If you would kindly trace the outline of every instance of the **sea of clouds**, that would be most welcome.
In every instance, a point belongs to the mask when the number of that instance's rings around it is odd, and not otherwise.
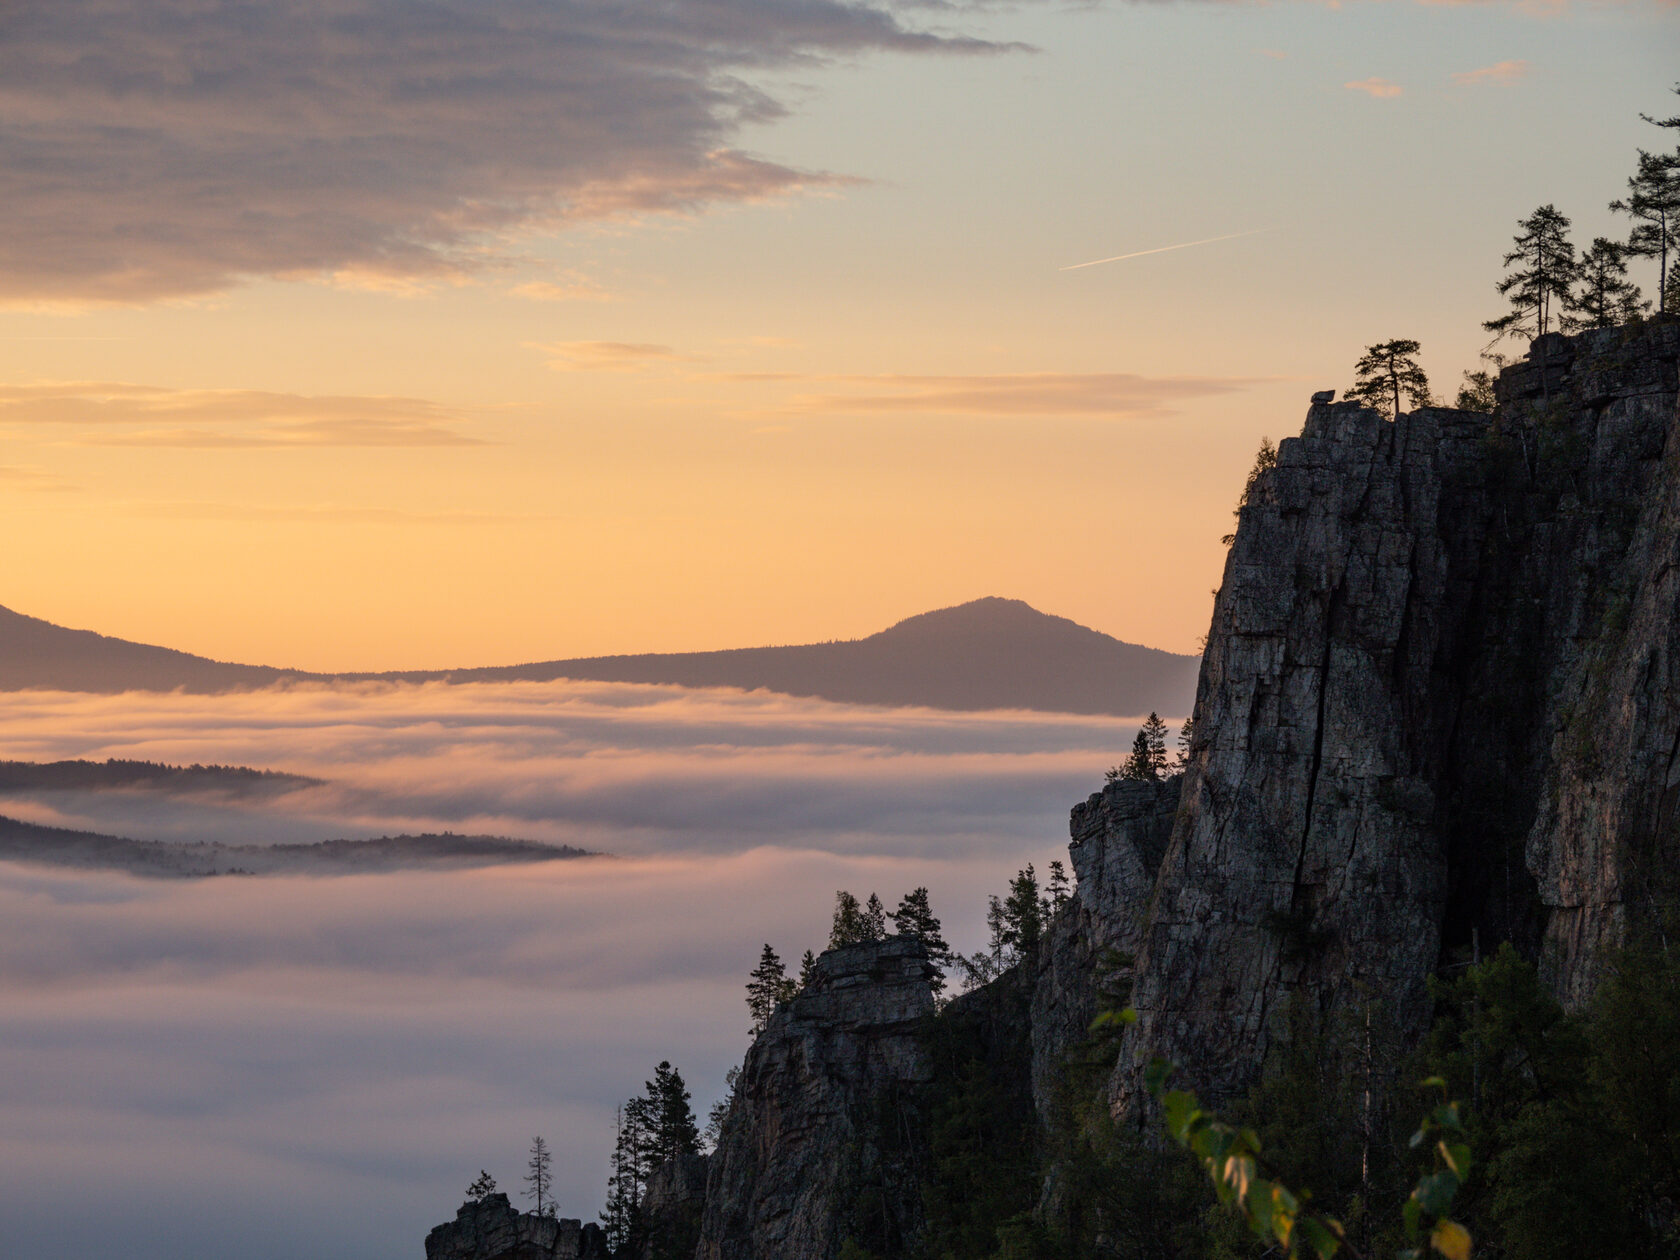
[[[790,961],[823,943],[836,888],[887,899],[925,884],[958,949],[981,944],[985,902],[1019,866],[1064,854],[1067,808],[1093,790],[1135,732],[1136,720],[874,708],[721,690],[563,682],[547,684],[300,687],[227,696],[12,694],[0,716],[0,758],[120,757],[241,764],[317,776],[327,783],[269,799],[151,793],[37,793],[0,799],[0,814],[148,839],[260,843],[445,830],[510,835],[585,846],[614,856],[468,871],[178,881],[0,863],[0,1184],[0,1213],[12,1257],[382,1260],[419,1256],[427,1228],[451,1217],[467,1182],[483,1167],[516,1191],[527,1143],[540,1132],[554,1148],[560,1213],[591,1219],[602,1201],[614,1109],[668,1057],[687,1077],[702,1116],[747,1045],[743,982],[766,941]]]

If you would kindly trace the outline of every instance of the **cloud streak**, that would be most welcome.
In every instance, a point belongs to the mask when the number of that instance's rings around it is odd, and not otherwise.
[[[122,382],[70,382],[0,386],[0,426],[58,426],[75,431],[80,444],[97,445],[221,448],[470,446],[485,444],[482,439],[461,431],[464,416],[427,400],[387,396],[313,396],[253,390],[191,390]]]
[[[289,0],[17,0],[0,15],[0,198],[8,208],[8,230],[0,240],[0,300],[16,303],[137,302],[216,291],[250,277],[308,277],[371,285],[454,280],[506,265],[521,235],[591,221],[774,197],[844,181],[743,154],[729,143],[743,125],[777,118],[784,107],[747,77],[780,67],[882,50],[918,53],[995,52],[998,44],[911,28],[890,10],[851,0],[686,0],[650,7],[595,0]]]
[[[1463,86],[1491,85],[1502,86],[1512,86],[1527,76],[1530,68],[1530,62],[1518,59],[1501,61],[1492,65],[1468,71],[1454,73],[1451,77],[1454,83]]]
[[[1072,271],[1140,257],[1169,252],[1275,231],[1275,228],[1262,228],[1192,241],[1147,249],[1061,267],[1060,271]]]
[[[1119,419],[1155,418],[1175,414],[1179,404],[1197,398],[1237,393],[1260,382],[1250,378],[1186,377],[1149,377],[1125,373],[1044,373],[950,376],[897,375],[822,378],[845,384],[848,388],[825,393],[796,395],[781,413],[931,413],[953,415],[1012,417],[1053,415]]]
[[[1375,99],[1392,99],[1403,95],[1403,87],[1382,77],[1373,76],[1363,80],[1344,82],[1343,88],[1365,94]]]

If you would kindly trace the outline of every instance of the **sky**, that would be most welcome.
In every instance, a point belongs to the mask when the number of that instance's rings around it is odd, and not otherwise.
[[[147,792],[3,794],[0,814],[157,840],[257,843],[419,831],[496,832],[608,850],[613,856],[469,871],[172,881],[0,861],[0,1221],[14,1260],[104,1260],[118,1238],[122,1260],[405,1260],[454,1209],[481,1167],[517,1196],[527,1143],[541,1133],[555,1151],[555,1190],[562,1215],[593,1220],[604,1196],[614,1111],[668,1058],[686,1078],[702,1118],[748,1047],[744,981],[768,942],[790,963],[825,944],[836,889],[887,901],[923,885],[955,948],[983,947],[986,902],[1024,864],[1066,860],[1067,808],[1099,786],[1136,719],[871,708],[754,693],[563,681],[543,684],[308,686],[222,697],[14,693],[0,709],[0,757],[238,761],[320,775],[324,785],[263,799]]]
[[[0,19],[0,457],[0,604],[49,620],[229,659],[331,671],[479,665],[597,653],[705,649],[862,636],[911,614],[985,595],[1011,596],[1136,643],[1193,652],[1205,630],[1233,504],[1260,437],[1296,432],[1313,390],[1345,386],[1365,344],[1413,336],[1439,393],[1477,362],[1505,247],[1519,217],[1548,201],[1575,220],[1577,240],[1622,229],[1606,208],[1656,134],[1637,115],[1672,112],[1680,11],[1664,0],[1487,2],[863,3],[859,0],[262,0],[19,0]]]

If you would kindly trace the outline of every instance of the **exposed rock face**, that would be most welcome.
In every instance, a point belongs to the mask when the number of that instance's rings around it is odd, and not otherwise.
[[[1215,1098],[1240,1090],[1258,1071],[1292,1000],[1318,1012],[1372,1007],[1388,1040],[1409,1040],[1427,1013],[1425,981],[1444,953],[1472,935],[1551,946],[1548,961],[1562,994],[1577,998],[1592,986],[1600,949],[1616,940],[1652,872],[1675,864],[1677,582],[1680,576],[1680,453],[1675,378],[1680,326],[1669,322],[1537,342],[1529,359],[1500,378],[1501,418],[1430,408],[1390,421],[1355,404],[1317,405],[1252,492],[1227,563],[1198,689],[1195,747],[1139,962],[1135,1000],[1139,1015],[1113,1080],[1113,1102],[1123,1107],[1136,1097],[1138,1066],[1157,1053],[1189,1068],[1198,1087]]]
[[[921,1220],[912,1124],[900,1123],[914,1111],[916,1087],[929,1081],[929,1065],[920,1034],[933,1011],[927,958],[919,942],[903,936],[890,939],[828,952],[818,960],[814,980],[797,998],[779,1008],[746,1057],[722,1137],[711,1159],[698,1255],[702,1260],[826,1260],[837,1255],[846,1236],[864,1228],[908,1241]],[[871,1221],[857,1220],[866,1203]]]
[[[1031,1010],[1032,1086],[1035,1107],[1041,1117],[1049,1117],[1058,1073],[1067,1053],[1085,1037],[1099,1010],[1099,987],[1102,977],[1141,947],[1156,876],[1168,844],[1180,794],[1181,776],[1173,776],[1163,782],[1117,780],[1072,809],[1070,855],[1077,878],[1076,893],[1052,921],[1039,957]]]
[[[643,1225],[642,1235],[635,1240],[634,1255],[639,1260],[686,1260],[693,1256],[705,1202],[710,1157],[703,1154],[682,1155],[659,1166],[650,1173],[641,1201]]]
[[[506,1194],[495,1193],[482,1200],[461,1205],[455,1221],[438,1226],[430,1231],[425,1244],[427,1260],[608,1260],[609,1254],[602,1231],[593,1223],[522,1213],[512,1207]]]

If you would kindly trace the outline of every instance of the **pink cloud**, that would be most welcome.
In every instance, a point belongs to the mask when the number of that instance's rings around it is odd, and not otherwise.
[[[1525,60],[1517,59],[1501,61],[1492,65],[1468,71],[1454,73],[1451,77],[1454,83],[1465,86],[1487,84],[1509,86],[1527,77],[1531,64]]]
[[[1388,99],[1398,97],[1403,94],[1403,87],[1384,78],[1375,76],[1362,80],[1343,83],[1344,88],[1363,93],[1377,99]]]

